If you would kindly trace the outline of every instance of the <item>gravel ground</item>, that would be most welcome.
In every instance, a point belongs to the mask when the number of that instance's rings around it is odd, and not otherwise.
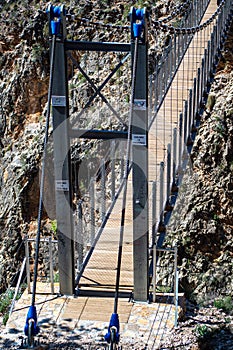
[[[131,343],[123,339],[118,347],[118,350],[176,350],[233,350],[233,316],[227,314],[220,310],[213,307],[205,307],[198,309],[192,306],[188,309],[184,320],[180,322],[177,328],[170,332],[170,334],[164,337],[164,340],[159,347],[148,347],[142,344],[139,339]],[[34,348],[38,350],[48,349],[79,350],[96,350],[111,349],[106,343],[101,337],[97,338],[97,330],[92,330],[93,333],[86,334],[83,336],[73,333],[68,336],[60,333],[61,330],[54,328],[51,334],[51,330],[43,330],[43,339],[40,338],[41,346]],[[0,339],[0,350],[9,349],[20,349],[21,340],[19,335],[15,334],[10,334],[8,338],[3,341],[4,334],[6,330],[4,326],[0,327],[1,332]],[[18,344],[15,343],[16,339]]]
[[[187,312],[184,321],[179,323],[178,327],[170,333],[169,337],[161,344],[160,349],[163,350],[171,349],[186,350],[233,350],[233,317],[214,307],[205,307],[198,309],[190,307]]]

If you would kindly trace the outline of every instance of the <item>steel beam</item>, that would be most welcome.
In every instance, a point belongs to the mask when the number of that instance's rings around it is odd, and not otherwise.
[[[54,158],[56,210],[58,247],[58,260],[59,270],[60,290],[61,294],[70,295],[74,295],[74,252],[73,229],[72,208],[71,201],[72,197],[70,169],[70,148],[68,130],[69,132],[68,109],[68,104],[66,60],[64,42],[61,38],[56,40],[55,54],[54,73],[52,91],[52,103],[53,125]]]
[[[148,54],[146,29],[146,18],[144,18],[145,27],[144,28],[144,38],[140,38],[138,46],[137,63],[135,82],[135,89],[133,105],[132,132],[132,154],[133,196],[133,250],[134,272],[134,301],[147,302],[148,300],[149,282],[148,259],[148,178],[148,63]],[[132,62],[134,60],[135,48],[135,42],[133,37],[131,47]]]
[[[106,42],[100,42],[80,41],[69,41],[67,40],[65,44],[65,49],[68,50],[81,50],[85,51],[106,52],[130,52],[131,48],[131,45],[127,43],[123,43],[111,42],[112,43]]]
[[[129,133],[125,131],[107,130],[103,130],[89,129],[91,130],[83,129],[70,129],[69,134],[70,137],[75,138],[94,139],[101,139],[105,140],[112,139],[127,139],[128,134]]]

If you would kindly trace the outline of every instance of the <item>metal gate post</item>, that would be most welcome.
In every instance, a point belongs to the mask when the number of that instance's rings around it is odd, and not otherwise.
[[[132,40],[131,45],[132,63],[134,60],[135,40],[136,36],[134,28],[141,25],[141,29],[138,45],[137,64],[135,82],[135,91],[133,105],[132,132],[132,144],[133,198],[133,249],[134,271],[134,300],[144,302],[148,301],[149,282],[148,273],[148,184],[148,62],[147,17],[146,8],[137,10],[132,7],[131,12]]]
[[[58,264],[59,270],[60,294],[70,295],[74,295],[74,253],[73,226],[72,207],[71,203],[72,197],[70,169],[71,164],[70,157],[70,145],[68,133],[69,128],[68,113],[67,69],[67,65],[64,45],[64,41],[66,36],[65,29],[65,11],[63,6],[59,7],[50,6],[50,31],[57,30],[56,34],[54,70],[53,78],[52,93],[53,134],[54,150],[55,193],[56,201],[57,236],[58,240]],[[54,35],[53,31],[51,34]]]

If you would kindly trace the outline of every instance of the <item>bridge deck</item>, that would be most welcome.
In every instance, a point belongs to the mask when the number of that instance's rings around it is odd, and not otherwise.
[[[149,131],[149,199],[151,196],[151,183],[156,180],[159,183],[160,162],[165,161],[167,144],[172,142],[172,137],[173,129],[178,127],[178,116],[183,110],[184,101],[188,99],[188,94],[189,90],[193,85],[193,80],[201,61],[205,47],[207,46],[208,38],[200,33],[196,33],[193,38],[161,107]],[[122,205],[122,195],[121,193],[99,241],[80,281],[80,290],[95,288],[106,288],[110,290],[114,289],[116,278],[117,256],[120,228],[120,224]],[[132,230],[132,182],[130,176],[127,191],[126,216],[123,249],[123,255],[120,284],[123,291],[133,291],[133,253]],[[201,23],[207,20],[215,11],[217,7],[217,2],[212,0],[209,5],[203,18]],[[149,227],[152,228],[152,220],[150,215],[149,220]],[[159,207],[159,192],[157,195],[157,207]],[[201,47],[197,52],[196,47]],[[151,203],[150,205],[150,212],[151,214]]]

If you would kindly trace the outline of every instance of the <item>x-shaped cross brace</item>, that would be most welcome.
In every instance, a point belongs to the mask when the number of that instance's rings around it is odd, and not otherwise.
[[[130,55],[131,54],[127,54],[117,65],[99,87],[96,86],[92,80],[82,68],[79,63],[75,60],[71,53],[67,53],[68,57],[70,58],[72,62],[90,84],[95,91],[94,93],[84,107],[79,113],[77,117],[77,119],[79,119],[85,111],[91,104],[96,97],[98,95],[107,105],[111,111],[117,118],[122,124],[123,126],[127,127],[127,126],[120,116],[119,114],[112,106],[101,92],[101,91],[106,85],[121,66],[123,65]]]

